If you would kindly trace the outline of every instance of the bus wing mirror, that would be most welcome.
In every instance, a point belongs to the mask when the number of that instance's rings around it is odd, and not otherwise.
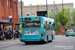
[[[51,24],[51,22],[48,23]]]
[[[55,23],[51,24],[54,26],[55,26]]]

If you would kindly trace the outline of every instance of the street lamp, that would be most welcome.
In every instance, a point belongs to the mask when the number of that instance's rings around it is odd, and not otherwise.
[[[63,4],[63,0],[62,1],[62,14],[64,14]]]
[[[55,0],[53,1],[54,5],[54,21],[56,27],[56,22],[55,11]]]
[[[37,11],[39,11],[39,4],[37,4]]]
[[[73,26],[73,32],[74,30],[74,15],[72,14]]]
[[[21,17],[23,17],[23,13],[22,10],[23,12],[22,7],[22,0],[21,1]]]
[[[32,17],[32,4],[28,4],[30,5],[30,9],[31,15]]]
[[[46,1],[46,7],[47,15],[48,17],[48,11],[47,0]]]
[[[57,9],[56,13],[57,11],[57,19],[59,23],[59,21],[58,10],[59,10],[56,5],[56,11]]]

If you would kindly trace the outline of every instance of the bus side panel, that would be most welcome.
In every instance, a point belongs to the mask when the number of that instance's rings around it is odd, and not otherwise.
[[[20,18],[20,25],[22,25],[22,18]],[[22,37],[20,37],[20,41],[23,41]],[[20,27],[20,30],[22,30],[22,27]],[[22,36],[23,36],[23,35],[22,34]]]
[[[52,30],[53,40],[55,39],[55,35],[53,31]]]
[[[52,31],[48,30],[48,41],[52,40]]]

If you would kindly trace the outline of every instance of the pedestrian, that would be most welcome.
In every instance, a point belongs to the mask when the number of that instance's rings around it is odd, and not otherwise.
[[[4,31],[3,28],[1,34],[2,32],[2,40],[4,40]]]
[[[15,36],[16,34],[15,27],[13,31],[14,36],[14,40],[15,40]]]
[[[6,34],[6,39],[10,39],[10,34],[8,33],[10,33],[8,28],[7,28],[6,32],[7,36]]]
[[[0,26],[0,41],[2,38],[1,34],[2,35],[1,31],[2,31],[1,27]]]
[[[10,39],[11,41],[11,32],[12,32],[10,27],[9,29],[9,33]]]
[[[16,33],[16,38],[19,38],[19,30],[17,28]]]
[[[7,40],[7,27],[5,30],[5,35]]]

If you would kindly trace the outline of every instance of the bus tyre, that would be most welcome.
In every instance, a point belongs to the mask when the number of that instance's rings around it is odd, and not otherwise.
[[[48,43],[48,35],[47,38],[47,42],[45,43]]]
[[[48,35],[47,37],[47,41],[43,42],[45,43],[48,43]]]
[[[75,37],[75,35],[72,36]]]
[[[52,42],[53,38],[53,34],[52,36],[52,40],[49,41]]]
[[[53,34],[52,36],[52,41],[53,39]]]
[[[26,45],[31,43],[29,42],[24,42]]]
[[[68,37],[68,35],[65,36]]]

